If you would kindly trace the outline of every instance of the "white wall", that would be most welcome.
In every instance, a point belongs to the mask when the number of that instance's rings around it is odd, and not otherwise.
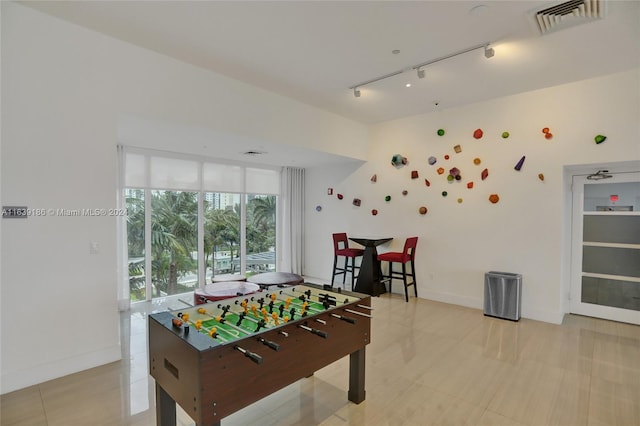
[[[406,237],[416,235],[420,238],[417,251],[418,292],[421,297],[482,308],[484,273],[493,270],[523,274],[523,317],[559,323],[566,308],[566,269],[569,265],[565,227],[563,165],[640,161],[640,72],[632,71],[574,83],[439,112],[382,123],[373,128],[368,162],[359,166],[307,170],[307,258],[305,273],[329,283],[332,263],[331,232],[346,232],[352,235],[393,236],[393,242],[378,251],[401,250]],[[397,170],[389,163],[396,152],[408,157],[409,165]],[[459,182],[448,183],[445,176],[454,165],[461,170],[463,179]],[[597,133],[609,137],[603,144],[596,145],[593,138]],[[548,126],[555,137],[547,141],[540,130]],[[522,171],[515,171],[514,167],[523,154],[526,158]],[[501,201],[494,205],[487,200],[491,193],[498,193]],[[477,141],[472,135],[476,128],[484,129],[484,137]],[[483,182],[479,176],[483,168],[489,168],[489,177]],[[435,166],[428,166],[427,158],[432,155],[439,159]],[[419,216],[418,209],[421,204],[429,208],[427,215]],[[362,198],[362,207],[354,207],[351,202],[354,197]],[[419,170],[420,179],[410,180],[411,170]],[[441,165],[447,172],[440,177],[435,171]],[[452,147],[461,144],[462,152],[456,155]],[[435,133],[441,127],[447,133],[441,138]],[[466,182],[474,180],[474,189],[466,189]],[[483,161],[478,167],[472,163],[476,156]],[[503,131],[511,132],[508,139],[500,138]],[[337,191],[345,195],[341,202],[335,197]],[[329,187],[334,187],[334,196],[326,196]],[[384,203],[385,194],[393,196],[390,203]],[[380,212],[376,217],[369,212],[375,208]],[[324,207],[319,214],[315,209],[316,204]],[[538,179],[538,173],[544,173],[544,182]],[[440,194],[444,189],[450,194],[445,198]],[[403,291],[398,282],[393,291]],[[369,181],[377,173],[377,184]],[[452,156],[448,162],[442,158],[445,154]],[[431,187],[425,185],[424,178],[429,178]],[[409,190],[407,196],[400,195],[403,189]]]
[[[366,157],[367,127],[276,95],[75,26],[11,2],[2,2],[2,204],[48,209],[114,208],[116,203],[117,129],[119,117],[131,115],[161,121],[210,128],[219,132],[362,158]],[[1,393],[6,392],[120,358],[116,271],[116,226],[115,217],[55,217],[50,215],[2,222],[1,321]],[[88,254],[91,241],[99,244],[99,254]],[[180,150],[180,141],[176,141],[175,150]]]

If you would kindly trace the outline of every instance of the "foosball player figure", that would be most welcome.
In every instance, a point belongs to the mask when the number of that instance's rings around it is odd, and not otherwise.
[[[230,309],[230,305],[227,305],[223,307],[220,303],[218,306],[219,309],[222,309],[223,312],[222,313],[220,316],[222,318],[224,318]]]
[[[238,328],[241,324],[246,315],[246,312],[243,312],[239,314],[237,324],[236,322],[236,326],[238,326]]]
[[[265,327],[266,325],[266,321],[264,319],[260,319],[260,320],[257,325],[255,332],[259,332],[261,328]]]

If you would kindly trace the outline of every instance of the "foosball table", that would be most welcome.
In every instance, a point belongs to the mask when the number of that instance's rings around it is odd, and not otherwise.
[[[149,314],[149,349],[150,373],[156,382],[156,411],[157,425],[176,425],[176,404],[180,405],[198,426],[219,425],[223,418],[298,380],[311,376],[314,372],[349,354],[350,362],[348,400],[360,404],[365,398],[365,347],[370,341],[371,317],[371,296],[350,292],[333,292],[330,288],[308,284],[287,287],[272,286],[256,293],[171,311]]]

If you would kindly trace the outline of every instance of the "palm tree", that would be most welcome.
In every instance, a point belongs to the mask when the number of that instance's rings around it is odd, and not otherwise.
[[[128,253],[129,263],[128,261],[130,296],[131,300],[143,300],[145,287],[144,262],[144,249],[145,245],[144,234],[145,225],[144,202],[144,190],[140,189],[130,189],[126,198],[127,212],[127,233]]]
[[[276,196],[257,196],[249,201],[249,203],[253,208],[253,221],[257,226],[259,228],[265,231],[274,228],[276,216]]]
[[[151,233],[152,257],[152,268],[158,293],[162,288],[166,289],[167,294],[176,294],[178,286],[177,282],[179,276],[192,271],[196,268],[196,261],[192,258],[191,253],[197,250],[197,208],[196,193],[189,192],[155,191],[153,193],[151,214],[152,218]]]
[[[239,250],[240,230],[240,216],[236,210],[232,209],[207,209],[205,212],[205,230],[204,241],[205,259],[208,259],[218,251],[223,250],[230,250],[230,260],[233,261],[235,247],[238,254]],[[213,256],[211,264],[212,271],[212,275],[215,275],[215,256]],[[206,267],[209,265],[205,265],[205,276],[206,274]],[[239,210],[239,205],[235,207]]]

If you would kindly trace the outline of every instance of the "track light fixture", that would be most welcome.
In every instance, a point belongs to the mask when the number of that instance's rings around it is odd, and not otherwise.
[[[495,55],[495,51],[493,48],[489,47],[489,44],[488,44],[484,46],[484,55],[487,59],[491,58]]]
[[[418,78],[423,79],[425,76],[425,71],[423,67],[439,62],[479,49],[484,48],[484,57],[490,58],[496,54],[493,48],[489,47],[490,43],[486,42],[460,51],[419,64],[400,70],[354,85],[348,88],[354,90],[354,97],[360,97],[360,92],[359,88],[366,85],[391,77],[402,73],[406,71],[415,70],[417,71]]]

